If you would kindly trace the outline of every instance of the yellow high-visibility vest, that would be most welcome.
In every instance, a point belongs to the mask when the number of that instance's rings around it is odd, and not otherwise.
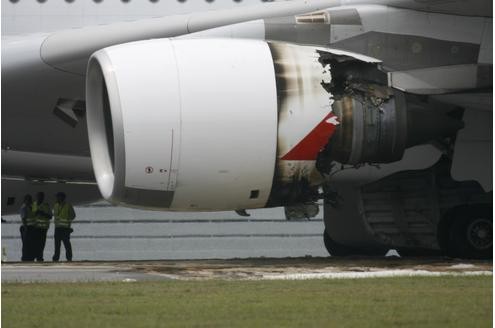
[[[23,224],[24,222],[26,226],[35,226],[36,224],[37,217],[36,216],[32,206],[29,206],[23,205],[23,210],[25,210],[25,216],[26,217],[22,218]]]
[[[73,208],[71,204],[65,203],[61,204],[57,202],[57,203],[54,204],[53,211],[54,215],[55,227],[57,227],[70,228],[71,224],[71,223],[75,217],[75,213]]]
[[[51,209],[48,203],[37,204],[39,203],[37,202],[33,202],[33,206],[32,209],[35,214],[38,210],[50,215],[50,217],[46,217],[42,215],[36,215],[36,222],[35,226],[38,228],[44,229],[48,229],[50,224],[51,216]]]

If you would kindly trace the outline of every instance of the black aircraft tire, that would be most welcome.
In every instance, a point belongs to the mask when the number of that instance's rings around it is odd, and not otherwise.
[[[449,234],[448,253],[450,256],[470,259],[491,259],[493,252],[493,228],[491,215],[480,211],[473,211],[469,217],[456,217],[450,227]]]
[[[323,234],[323,238],[325,247],[328,253],[332,256],[384,256],[386,251],[385,249],[377,248],[364,248],[354,247],[343,245],[333,240],[327,232],[326,229]]]
[[[345,256],[352,255],[352,253],[351,249],[334,241],[329,235],[326,230],[325,230],[323,234],[323,238],[325,247],[328,253],[332,256]]]

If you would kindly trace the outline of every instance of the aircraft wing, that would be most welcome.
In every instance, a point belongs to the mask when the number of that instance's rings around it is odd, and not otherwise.
[[[457,14],[479,16],[492,15],[492,2],[483,0],[467,1],[455,0],[451,1],[385,0],[372,1],[354,0],[297,0],[289,1],[272,2],[248,7],[202,12],[140,20],[132,22],[115,23],[107,25],[88,27],[57,32],[48,35],[41,46],[40,55],[45,63],[56,68],[76,73],[83,74],[85,69],[87,60],[92,53],[100,49],[111,45],[147,39],[171,37],[188,34],[214,28],[253,20],[268,18],[290,16],[311,12],[333,7],[368,4],[378,4],[410,9],[452,14]]]
[[[471,0],[467,1],[459,0],[415,0],[397,1],[391,0],[393,1],[378,1],[382,4],[388,5],[400,8],[410,9],[430,12],[435,13],[440,13],[454,15],[469,16],[492,17],[492,8],[493,4],[492,1],[482,0]]]
[[[57,32],[48,35],[41,46],[40,55],[45,63],[59,69],[77,73],[84,73],[89,55],[102,48],[117,44],[149,39],[172,37],[183,35],[227,25],[265,18],[291,16],[306,13],[340,5],[342,1],[330,0],[317,0],[311,1],[297,0],[295,1],[271,2],[258,5],[240,8],[202,12],[140,20],[132,22],[115,23],[101,26],[94,26]]]

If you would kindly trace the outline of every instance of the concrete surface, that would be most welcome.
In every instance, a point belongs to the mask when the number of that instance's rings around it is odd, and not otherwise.
[[[492,275],[493,266],[491,261],[465,261],[442,258],[415,258],[411,259],[391,258],[314,258],[259,258],[239,259],[155,261],[117,262],[77,262],[57,264],[49,263],[17,263],[3,264],[1,268],[1,283],[19,282],[23,283],[36,282],[75,282],[112,281],[129,282],[151,280],[198,280],[211,279],[238,280],[281,279],[285,280],[302,279],[362,278],[377,277],[404,276],[480,275]]]
[[[111,207],[104,203],[98,203],[92,205],[75,207],[77,217],[73,225],[74,232],[71,236],[75,260],[100,261],[135,260],[189,259],[270,257],[328,256],[322,241],[323,226],[322,213],[310,221],[285,221],[283,208],[250,210],[251,218],[240,217],[235,212],[184,213],[147,211],[117,207]],[[20,220],[18,215],[2,217],[8,222],[2,223],[2,260],[6,262],[19,261],[21,256],[21,243],[19,230]],[[49,228],[44,261],[50,261],[53,254],[53,224]],[[66,256],[62,248],[61,260]]]

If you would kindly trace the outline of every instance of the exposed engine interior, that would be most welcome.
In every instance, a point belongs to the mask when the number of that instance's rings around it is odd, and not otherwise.
[[[330,169],[327,164],[335,163],[357,165],[365,163],[388,163],[400,160],[407,148],[437,140],[455,136],[456,132],[464,126],[459,117],[460,108],[432,101],[427,98],[405,93],[387,86],[387,74],[374,65],[353,60],[341,62],[337,58],[322,54],[319,60],[324,64],[330,63],[333,68],[331,83],[324,83],[325,88],[331,91],[334,101],[332,108],[340,123],[319,157],[318,169],[323,173],[329,173]]]
[[[101,50],[92,57],[88,70],[87,97],[89,136],[95,175],[103,195],[108,200],[133,206],[174,210],[242,209],[291,205],[294,213],[300,212],[296,206],[310,206],[321,197],[320,189],[336,165],[352,165],[389,163],[399,161],[407,148],[430,142],[449,143],[463,124],[459,117],[460,109],[387,87],[387,74],[376,60],[328,49],[273,42],[238,40],[156,40],[122,45]],[[136,66],[129,58],[142,57],[142,62]],[[210,42],[218,43],[215,49]]]

